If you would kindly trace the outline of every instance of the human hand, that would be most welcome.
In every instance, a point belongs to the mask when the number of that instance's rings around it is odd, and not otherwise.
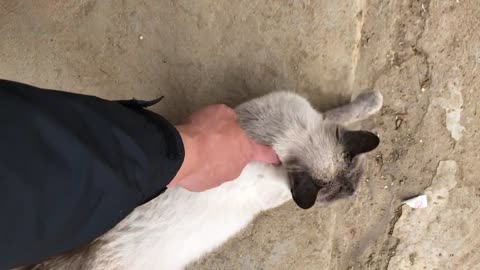
[[[237,124],[235,111],[224,105],[210,105],[194,113],[186,119],[184,124],[176,126],[183,140],[185,151],[185,159],[179,171],[168,187],[179,186],[191,191],[203,191],[221,185],[222,183],[236,179],[247,164],[252,161],[257,161],[274,164],[279,164],[280,162],[276,154],[270,147],[258,144],[248,137],[244,131]]]

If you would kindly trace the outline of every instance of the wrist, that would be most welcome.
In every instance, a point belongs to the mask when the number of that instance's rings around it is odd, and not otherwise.
[[[187,178],[191,178],[194,173],[198,162],[197,146],[196,139],[197,138],[196,133],[188,124],[184,125],[179,125],[175,126],[181,137],[183,143],[184,149],[184,160],[179,170],[171,182],[166,187],[171,187],[176,186]]]

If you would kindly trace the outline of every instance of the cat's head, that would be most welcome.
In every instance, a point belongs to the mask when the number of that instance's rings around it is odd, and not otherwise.
[[[356,189],[363,170],[362,158],[363,154],[374,150],[378,145],[380,141],[376,135],[367,131],[357,131],[349,130],[335,123],[324,122],[311,129],[288,137],[297,139],[281,143],[286,148],[276,150],[283,153],[282,162],[288,173],[293,199],[298,206],[304,209],[308,209],[316,203],[325,203],[353,195]]]

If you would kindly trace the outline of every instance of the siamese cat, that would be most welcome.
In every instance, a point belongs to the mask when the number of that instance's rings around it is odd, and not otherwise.
[[[322,113],[314,109],[305,98],[290,92],[275,92],[242,104],[235,109],[239,123],[249,136],[259,143],[272,146],[282,162],[281,166],[250,162],[237,179],[205,192],[197,193],[180,188],[171,188],[161,195],[136,209],[118,225],[86,247],[22,269],[49,270],[176,270],[182,269],[220,246],[248,225],[260,212],[277,207],[292,199],[300,208],[307,209],[316,204],[324,204],[352,195],[356,190],[363,168],[362,162],[364,154],[375,149],[379,143],[379,138],[371,132],[346,129],[347,125],[364,119],[379,111],[384,100],[380,92],[368,92],[360,95],[350,103]]]

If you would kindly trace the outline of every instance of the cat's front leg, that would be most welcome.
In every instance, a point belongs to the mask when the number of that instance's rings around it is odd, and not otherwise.
[[[383,97],[381,93],[377,91],[363,93],[358,96],[351,102],[347,104],[333,109],[323,113],[324,117],[329,120],[343,125],[347,125],[366,119],[370,116],[378,112],[381,108],[383,104]]]

